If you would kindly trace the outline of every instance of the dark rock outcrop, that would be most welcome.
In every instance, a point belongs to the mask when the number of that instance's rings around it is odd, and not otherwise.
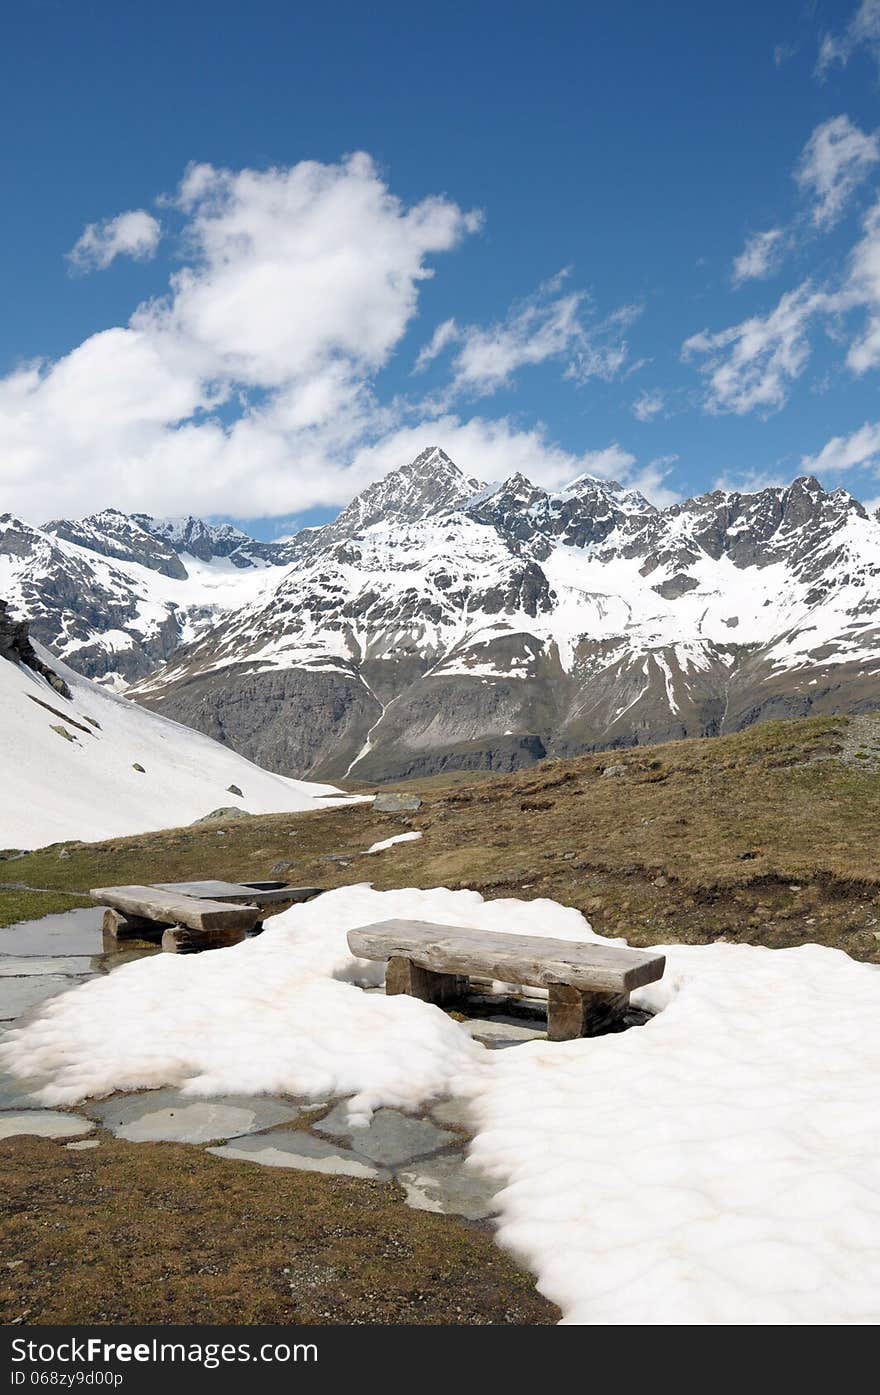
[[[13,620],[9,613],[7,603],[0,599],[0,659],[25,666],[44,677],[57,694],[71,701],[72,696],[68,684],[39,658],[30,641],[27,621]]]

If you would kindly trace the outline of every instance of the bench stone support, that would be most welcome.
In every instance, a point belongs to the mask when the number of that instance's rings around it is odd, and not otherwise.
[[[459,975],[432,971],[422,968],[409,959],[402,957],[392,957],[387,962],[385,987],[386,995],[405,994],[442,1006],[461,998],[467,989],[467,978]]]
[[[623,1019],[629,1003],[629,993],[613,993],[582,991],[562,984],[548,986],[548,1040],[561,1041],[599,1035]]]

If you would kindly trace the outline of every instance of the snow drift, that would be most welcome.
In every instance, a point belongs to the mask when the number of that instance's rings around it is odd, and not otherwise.
[[[37,653],[68,685],[73,697],[65,699],[31,668],[0,660],[0,767],[3,771],[4,796],[0,810],[0,847],[31,848],[66,839],[95,840],[187,824],[217,808],[232,805],[253,813],[296,811],[333,804],[334,787],[297,781],[267,772],[212,739],[115,696],[72,671],[36,644]],[[242,790],[241,796],[229,792],[230,784]]]
[[[539,1289],[562,1307],[566,1321],[590,1324],[869,1323],[880,1316],[880,973],[819,945],[776,951],[742,945],[666,946],[667,976],[633,998],[659,1012],[647,1026],[597,1039],[488,1051],[440,1009],[412,999],[361,993],[356,984],[377,985],[383,966],[351,957],[346,930],[381,919],[400,917],[570,939],[598,939],[578,912],[549,901],[484,901],[474,892],[408,890],[380,893],[364,885],[334,891],[275,918],[264,935],[231,949],[194,957],[160,956],[130,964],[53,1000],[38,1019],[10,1034],[0,1056],[6,1070],[44,1081],[37,1097],[47,1105],[68,1104],[112,1090],[176,1084],[192,1095],[280,1090],[317,1099],[346,1095],[353,1119],[364,1121],[381,1105],[411,1108],[445,1093],[470,1096],[478,1123],[471,1161],[498,1179],[500,1208],[499,1239],[537,1273]]]

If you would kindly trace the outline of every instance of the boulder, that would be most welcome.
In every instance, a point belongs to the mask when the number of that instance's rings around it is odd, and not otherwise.
[[[393,813],[412,812],[416,811],[421,807],[422,801],[418,796],[391,792],[377,795],[374,800],[373,807],[374,812],[381,813]]]

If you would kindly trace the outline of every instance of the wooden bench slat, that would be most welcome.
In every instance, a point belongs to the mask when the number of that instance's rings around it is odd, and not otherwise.
[[[187,896],[197,900],[209,899],[233,904],[240,903],[254,904],[263,907],[275,904],[296,903],[311,899],[320,893],[320,889],[312,887],[296,887],[275,883],[262,888],[244,883],[233,883],[220,880],[154,884],[158,891]]]
[[[500,981],[548,988],[559,983],[585,991],[622,994],[662,978],[666,957],[655,953],[592,943],[508,934],[404,920],[391,920],[351,930],[347,938],[352,953],[359,957],[384,960],[402,958],[434,973],[487,976]]]
[[[133,885],[91,889],[89,895],[99,904],[108,906],[128,916],[140,917],[167,925],[181,925],[193,930],[251,930],[261,918],[261,908],[255,904],[243,904],[235,905],[210,899],[200,899],[150,886]]]

